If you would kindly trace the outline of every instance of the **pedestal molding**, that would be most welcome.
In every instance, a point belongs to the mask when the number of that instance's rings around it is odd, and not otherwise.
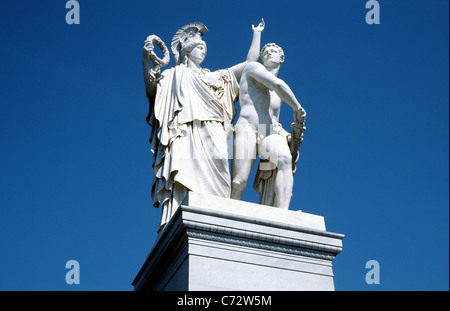
[[[239,239],[222,236],[220,236],[205,232],[193,231],[190,230],[186,232],[189,238],[193,238],[223,243],[254,248],[259,249],[296,255],[331,261],[335,259],[335,255],[329,255],[316,252],[309,251],[305,249],[293,248],[286,246],[282,246],[269,244],[248,240]]]
[[[324,231],[325,225],[323,216],[299,212],[280,210],[262,205],[261,212],[257,205],[251,205],[234,200],[208,197],[203,198],[200,194],[192,194],[191,202],[194,206],[182,204],[173,215],[171,219],[160,232],[144,264],[133,281],[134,290],[143,291],[231,290],[334,290],[332,262],[342,250],[342,240],[344,235]]]

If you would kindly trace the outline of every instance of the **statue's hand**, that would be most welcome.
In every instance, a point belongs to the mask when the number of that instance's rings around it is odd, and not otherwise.
[[[265,27],[265,23],[263,18],[262,17],[261,21],[257,27],[256,28],[253,24],[252,26],[252,30],[255,32],[261,32],[263,31]]]
[[[306,112],[304,108],[300,107],[299,110],[295,111],[294,114],[294,118],[299,124],[303,124],[304,126],[306,116]],[[306,130],[306,128],[303,129]]]
[[[150,55],[151,51],[152,53],[154,49],[153,42],[149,40],[146,40],[144,44],[143,51],[143,56],[148,59],[149,59]]]
[[[304,120],[306,116],[306,112],[304,108],[302,107],[301,107],[296,111],[297,119],[300,118],[302,118]]]

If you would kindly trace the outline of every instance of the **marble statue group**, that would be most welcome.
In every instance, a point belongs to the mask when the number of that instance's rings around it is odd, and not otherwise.
[[[252,26],[253,35],[246,59],[242,62],[228,68],[213,71],[200,67],[207,54],[207,47],[202,35],[209,30],[205,25],[197,22],[186,25],[177,31],[171,42],[171,51],[175,60],[175,66],[161,72],[162,67],[167,66],[170,58],[169,52],[163,41],[155,35],[149,36],[143,46],[143,66],[146,94],[149,105],[149,111],[146,120],[151,127],[150,142],[153,155],[153,169],[154,175],[151,192],[154,206],[162,208],[161,228],[168,222],[189,191],[196,192],[240,200],[247,183],[252,168],[259,155],[260,161],[253,188],[261,195],[260,204],[288,209],[292,197],[293,179],[298,159],[298,149],[302,141],[306,113],[288,85],[277,76],[284,61],[284,50],[274,43],[267,44],[260,50],[261,36],[266,24],[263,19],[256,27]],[[294,110],[294,115],[291,132],[285,131],[279,122],[280,110],[283,101]],[[161,49],[164,55],[163,59],[157,57],[154,51],[155,44]],[[233,138],[233,149],[230,154],[228,141]],[[239,100],[240,110],[238,117],[236,105]],[[229,169],[229,154],[233,155]]]

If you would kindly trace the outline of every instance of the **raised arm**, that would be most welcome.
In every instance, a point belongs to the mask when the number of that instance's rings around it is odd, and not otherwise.
[[[145,84],[146,90],[149,96],[155,96],[156,92],[156,80],[154,74],[152,76],[152,68],[149,61],[149,52],[153,50],[153,46],[150,41],[149,43],[146,39],[146,41],[143,48],[143,59],[142,57],[143,67],[144,82]]]
[[[263,65],[257,62],[247,64],[246,70],[246,74],[260,83],[270,90],[275,91],[278,96],[285,102],[294,109],[295,112],[302,115],[306,115],[306,113],[296,98],[294,94],[288,85],[282,80],[277,77],[273,74],[268,71]]]
[[[241,77],[243,70],[247,63],[251,62],[255,62],[258,60],[259,56],[261,41],[261,34],[264,29],[265,25],[264,20],[263,18],[257,27],[253,26],[252,24],[253,36],[251,44],[249,51],[247,55],[246,61],[236,65],[230,68],[238,80]]]

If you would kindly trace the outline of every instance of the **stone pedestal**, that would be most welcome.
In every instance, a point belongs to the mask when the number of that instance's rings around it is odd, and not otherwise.
[[[194,193],[190,193],[170,221],[160,233],[143,266],[133,282],[134,290],[141,291],[250,290],[257,291],[334,290],[332,262],[335,257],[342,249],[343,235],[325,231],[324,217],[296,211],[282,210],[273,207]]]

